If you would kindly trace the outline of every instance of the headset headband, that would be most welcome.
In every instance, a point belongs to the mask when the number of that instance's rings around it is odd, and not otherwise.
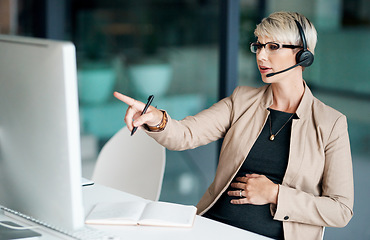
[[[303,45],[303,49],[306,50],[307,50],[307,45],[305,35],[302,27],[300,23],[296,20],[295,21],[297,26],[299,30],[300,37],[301,37]]]

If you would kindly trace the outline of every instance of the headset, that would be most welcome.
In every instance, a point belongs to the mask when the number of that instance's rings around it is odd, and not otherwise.
[[[303,47],[303,49],[296,53],[296,64],[288,68],[281,71],[276,72],[267,74],[266,77],[269,77],[285,72],[298,66],[307,67],[308,67],[312,64],[314,60],[314,56],[307,48],[307,44],[305,35],[302,27],[300,23],[296,20],[295,21],[295,22],[299,31],[300,36],[302,41]]]

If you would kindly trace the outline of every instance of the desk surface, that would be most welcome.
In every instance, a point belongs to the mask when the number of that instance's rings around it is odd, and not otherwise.
[[[120,237],[123,239],[147,239],[157,240],[169,239],[185,240],[193,239],[191,240],[218,239],[223,240],[232,238],[239,239],[262,240],[267,240],[268,238],[215,221],[200,216],[196,216],[194,224],[192,228],[155,227],[141,226],[104,226],[92,225],[90,226]],[[83,187],[83,191],[85,214],[89,213],[94,205],[99,202],[117,202],[127,200],[143,201],[143,199],[139,197],[96,184],[92,186]],[[61,238],[54,237],[42,231],[41,231],[43,235],[41,239],[48,240],[60,239]],[[0,220],[9,220],[9,218],[0,213]],[[15,221],[12,218],[11,221]]]

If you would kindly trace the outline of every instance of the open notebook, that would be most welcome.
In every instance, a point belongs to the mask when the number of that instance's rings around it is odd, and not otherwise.
[[[100,203],[96,205],[88,215],[85,220],[86,224],[118,225],[138,225],[157,226],[180,227],[191,227],[194,221],[197,209],[193,206],[164,202],[137,202],[127,201],[129,202],[105,203]]]

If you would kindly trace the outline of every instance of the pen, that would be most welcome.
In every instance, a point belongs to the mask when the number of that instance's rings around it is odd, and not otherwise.
[[[145,114],[147,110],[152,102],[154,98],[153,94],[152,96],[151,94],[148,98],[148,100],[141,114],[141,115]],[[132,137],[135,132],[136,132],[137,128],[138,127],[134,127],[132,130],[131,135]]]

